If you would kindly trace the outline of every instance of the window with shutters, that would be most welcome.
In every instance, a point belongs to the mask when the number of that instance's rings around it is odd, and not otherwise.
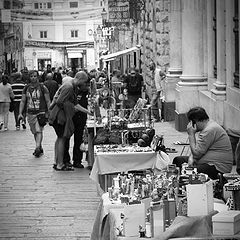
[[[51,9],[52,7],[52,3],[50,2],[37,2],[39,3],[34,3],[34,8],[37,9]]]
[[[47,31],[40,31],[40,38],[47,38]]]
[[[71,30],[71,38],[78,38],[78,30]]]
[[[75,1],[73,2],[68,3],[70,4],[70,8],[78,8],[78,2]]]
[[[234,77],[234,87],[239,88],[239,18],[238,9],[239,5],[238,0],[234,0],[234,7],[235,11],[233,19],[234,23],[234,29],[233,27],[234,36],[235,58]]]

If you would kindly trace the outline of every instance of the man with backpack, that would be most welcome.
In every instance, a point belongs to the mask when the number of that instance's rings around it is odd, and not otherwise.
[[[127,90],[128,94],[128,100],[126,104],[126,108],[133,108],[139,98],[141,98],[142,93],[142,89],[144,86],[143,78],[138,74],[136,74],[136,72],[134,68],[133,67],[130,71],[130,74],[128,74],[124,81],[124,86]]]

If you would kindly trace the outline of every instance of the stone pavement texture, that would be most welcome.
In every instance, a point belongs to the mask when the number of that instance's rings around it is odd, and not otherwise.
[[[27,130],[16,131],[13,120],[13,113],[9,114],[9,131],[0,131],[0,239],[47,239],[45,240],[57,239],[62,240],[67,239],[89,239],[94,221],[99,201],[95,183],[89,177],[89,171],[86,169],[77,169],[71,172],[57,172],[52,169],[54,154],[53,150],[56,137],[52,127],[48,126],[45,127],[43,144],[44,154],[41,158],[36,158],[31,154],[34,150],[34,140],[27,124]],[[166,147],[174,147],[179,153],[168,154],[172,158],[181,152],[183,146],[175,146],[172,142],[179,141],[186,141],[187,135],[176,131],[173,122],[155,123],[156,133],[164,135],[165,143]],[[83,165],[88,166],[84,160]]]

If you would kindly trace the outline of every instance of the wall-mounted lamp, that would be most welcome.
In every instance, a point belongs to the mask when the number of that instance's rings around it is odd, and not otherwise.
[[[103,26],[106,26],[107,20],[107,13],[105,9],[104,7],[101,13],[102,18],[102,22]]]

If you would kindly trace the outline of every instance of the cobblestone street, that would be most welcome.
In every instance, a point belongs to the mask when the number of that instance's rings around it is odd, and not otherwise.
[[[89,239],[97,207],[99,202],[99,198],[96,193],[96,187],[93,181],[89,180],[89,171],[86,169],[76,169],[72,172],[57,172],[53,170],[52,166],[54,154],[53,149],[55,138],[55,134],[51,126],[46,126],[43,141],[44,155],[40,158],[36,158],[31,154],[34,150],[34,143],[33,136],[30,132],[29,127],[25,130],[15,131],[15,127],[13,123],[13,115],[9,114],[9,131],[0,131],[0,177],[1,181],[0,196],[0,239]]]
[[[9,119],[9,131],[0,131],[0,177],[1,181],[0,196],[0,239],[45,239],[49,240],[54,239],[89,239],[91,232],[99,201],[99,196],[97,195],[95,183],[89,179],[89,171],[86,169],[76,169],[72,172],[57,172],[53,170],[52,166],[54,154],[53,151],[54,142],[56,137],[52,127],[46,125],[43,142],[44,154],[41,158],[36,158],[31,154],[34,150],[34,140],[27,124],[27,130],[16,131],[13,121],[13,116],[10,112]],[[169,155],[173,157],[181,152],[182,146],[175,146],[171,144],[175,141],[186,141],[186,133],[177,132],[174,128],[173,123],[164,122],[155,124],[156,133],[164,135],[166,147],[174,147],[178,152]],[[87,161],[82,163],[87,167]]]

